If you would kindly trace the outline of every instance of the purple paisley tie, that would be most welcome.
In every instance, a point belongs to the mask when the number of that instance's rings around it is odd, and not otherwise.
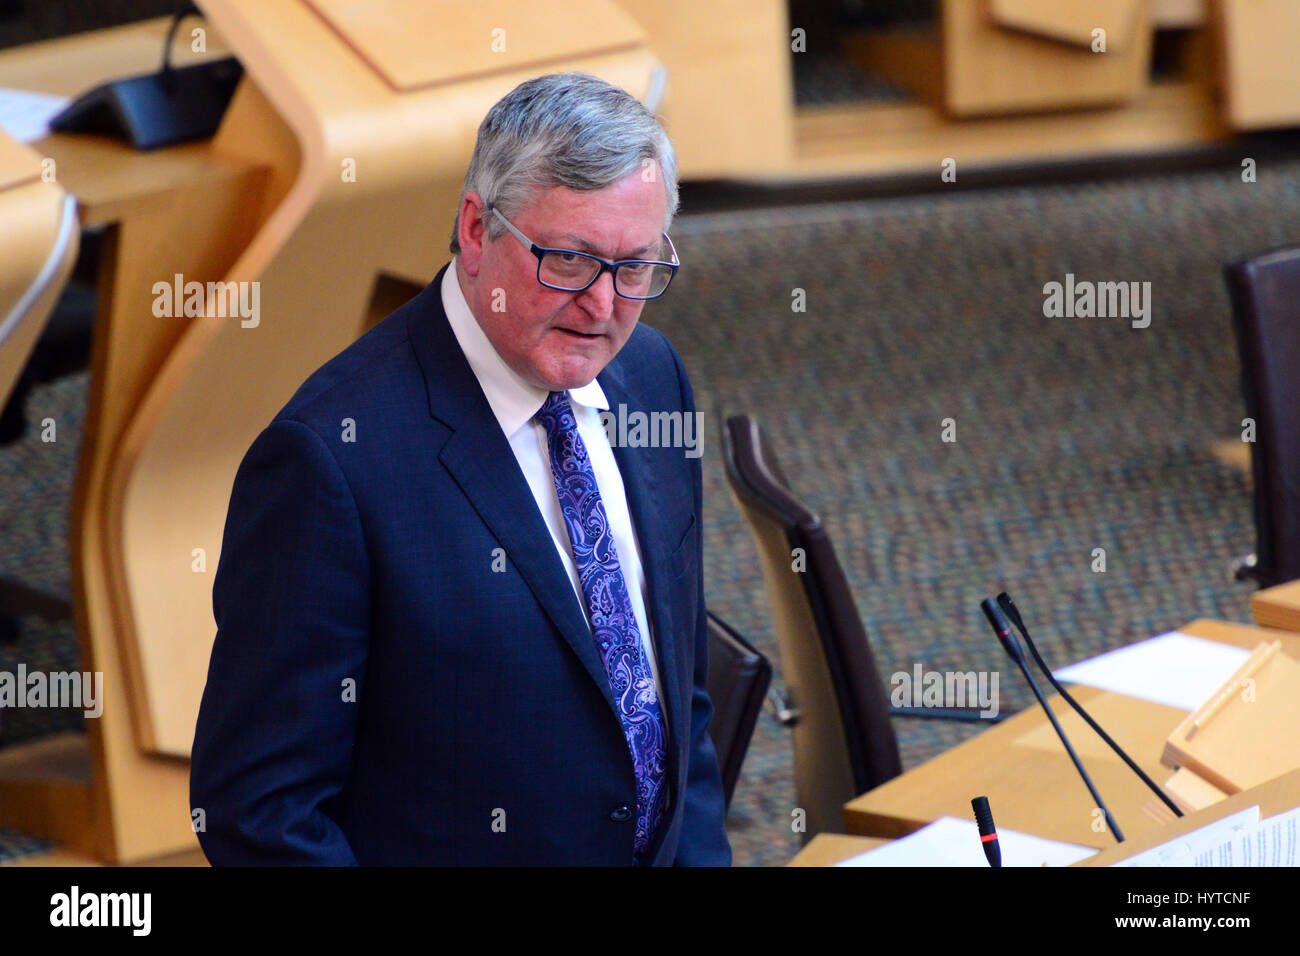
[[[586,449],[580,437],[566,392],[552,392],[535,417],[546,430],[552,473],[589,614],[594,639],[610,681],[632,757],[637,783],[637,800],[634,851],[637,863],[643,863],[663,812],[665,800],[665,726],[652,673],[647,660],[610,526]]]

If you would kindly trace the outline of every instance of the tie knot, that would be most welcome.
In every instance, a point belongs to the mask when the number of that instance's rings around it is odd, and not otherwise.
[[[541,408],[533,417],[540,422],[549,434],[573,430],[577,427],[568,398],[567,392],[563,391],[551,392]]]

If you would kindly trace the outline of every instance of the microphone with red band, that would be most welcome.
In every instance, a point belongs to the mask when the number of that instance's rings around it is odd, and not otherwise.
[[[980,796],[972,799],[972,805],[985,855],[990,867],[1001,868],[1001,860],[1000,847],[987,796]]]

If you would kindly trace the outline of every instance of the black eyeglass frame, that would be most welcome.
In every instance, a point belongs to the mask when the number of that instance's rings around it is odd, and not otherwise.
[[[537,279],[540,284],[553,290],[576,293],[586,291],[607,271],[611,273],[615,294],[623,298],[642,301],[657,299],[667,292],[680,265],[673,243],[666,232],[661,234],[674,261],[635,259],[611,261],[589,253],[571,249],[542,247],[529,238],[510,222],[493,203],[485,203],[486,210],[496,214],[508,229],[538,260]],[[549,253],[565,253],[591,259],[599,263],[600,267],[590,281],[580,289],[571,289],[553,285],[541,279],[540,272],[543,259]],[[660,292],[651,296],[630,296],[620,292],[617,283],[617,268],[627,264],[665,266],[671,269],[668,281]]]

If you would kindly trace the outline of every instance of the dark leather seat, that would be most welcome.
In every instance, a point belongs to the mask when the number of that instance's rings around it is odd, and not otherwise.
[[[902,771],[898,745],[890,722],[888,696],[844,573],[819,518],[790,493],[789,486],[758,424],[747,415],[728,418],[723,429],[724,456],[729,484],[757,542],[779,647],[781,669],[794,713],[792,725],[796,787],[800,806],[806,811],[805,842],[818,832],[844,832],[843,803],[897,776]]]
[[[720,619],[708,613],[709,652],[708,688],[714,711],[709,730],[716,749],[727,805],[731,802],[736,782],[771,680],[772,666],[769,660]]]
[[[1300,578],[1300,248],[1290,246],[1226,265],[1225,276],[1233,307],[1233,321],[1240,354],[1246,414],[1255,421],[1255,440],[1251,447],[1257,541],[1254,567],[1246,571],[1264,587]]]

